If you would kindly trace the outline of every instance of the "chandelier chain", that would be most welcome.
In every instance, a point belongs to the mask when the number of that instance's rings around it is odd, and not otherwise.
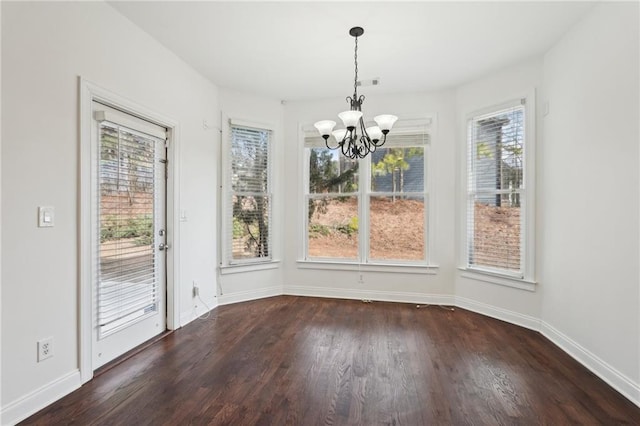
[[[358,68],[357,56],[358,46],[358,38],[356,35],[355,40],[355,44],[354,57],[355,67],[354,88],[354,101],[357,97],[357,88]]]

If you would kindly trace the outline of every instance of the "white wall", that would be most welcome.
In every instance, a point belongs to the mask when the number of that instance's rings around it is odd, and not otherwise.
[[[179,123],[181,165],[180,207],[187,212],[188,221],[181,223],[182,249],[180,254],[181,318],[189,320],[195,303],[191,296],[191,284],[194,279],[204,285],[203,294],[213,300],[216,261],[215,228],[216,219],[215,198],[217,153],[216,132],[203,129],[204,118],[219,126],[217,88],[104,3],[2,3],[2,217],[2,389],[3,425],[24,416],[79,385],[78,326],[78,293],[79,119],[78,75]],[[38,205],[53,205],[57,211],[55,228],[36,228],[36,210]],[[48,336],[54,337],[54,357],[41,363],[36,362],[36,341]]]
[[[542,60],[538,58],[521,63],[459,87],[456,92],[456,101],[457,119],[456,123],[457,139],[457,167],[459,171],[464,167],[459,157],[466,148],[466,120],[468,115],[478,110],[500,104],[523,96],[532,90],[539,89],[542,85]],[[540,317],[541,299],[539,291],[529,291],[463,277],[460,271],[456,271],[455,292],[457,298],[467,304],[469,308],[493,315],[500,314],[500,317],[530,327],[535,327],[535,321]],[[462,193],[464,185],[460,171],[457,175],[459,181],[457,186],[458,194],[457,215],[458,213],[457,241],[460,241],[460,234],[465,231],[459,216],[463,205]],[[461,253],[457,252],[456,266],[466,266],[460,263]],[[539,136],[540,120],[536,120]]]
[[[272,252],[274,261],[273,268],[246,272],[238,272],[231,268],[224,268],[224,274],[219,275],[219,302],[223,304],[263,297],[282,294],[282,265],[284,240],[283,239],[284,199],[283,182],[285,177],[283,156],[284,140],[283,124],[284,110],[280,101],[252,95],[228,89],[220,88],[219,104],[224,120],[232,119],[243,120],[257,124],[263,124],[273,128],[273,149],[271,153],[273,157],[272,191],[274,195],[272,207]],[[220,250],[224,248],[223,231],[219,243]],[[229,134],[222,134],[228,144]],[[222,129],[229,129],[223,123]]]
[[[432,140],[434,188],[432,196],[434,231],[434,248],[432,256],[439,268],[434,275],[398,273],[363,272],[363,284],[358,283],[358,270],[348,271],[301,269],[297,263],[303,236],[302,221],[302,165],[300,160],[303,147],[299,127],[309,125],[321,119],[329,119],[348,107],[343,98],[309,101],[287,102],[285,109],[285,171],[287,178],[285,184],[286,204],[284,238],[286,242],[285,253],[285,293],[292,294],[361,298],[421,302],[450,302],[453,291],[454,243],[453,239],[455,194],[454,149],[455,98],[453,91],[400,95],[384,95],[375,93],[375,88],[364,88],[360,92],[368,97],[362,107],[366,118],[385,113],[392,113],[400,117],[434,116],[436,132]]]
[[[544,141],[539,154],[539,212],[541,272],[540,279],[543,296],[542,318],[546,325],[567,336],[583,349],[575,348],[585,363],[590,363],[601,369],[610,368],[608,380],[630,380],[622,390],[640,405],[639,201],[639,74],[639,12],[637,3],[606,3],[598,6],[571,30],[544,57],[544,102],[548,102],[550,112],[544,119]]]

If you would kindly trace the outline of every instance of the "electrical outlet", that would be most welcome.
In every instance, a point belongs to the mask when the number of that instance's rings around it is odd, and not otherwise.
[[[363,284],[364,282],[363,274],[361,272],[358,276],[358,283]]]
[[[53,357],[53,337],[48,337],[37,342],[38,354],[38,362],[42,362],[46,359]]]

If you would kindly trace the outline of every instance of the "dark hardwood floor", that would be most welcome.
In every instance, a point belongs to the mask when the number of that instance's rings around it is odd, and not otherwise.
[[[451,312],[435,307],[416,310],[416,305],[282,296],[216,308],[208,320],[197,320],[148,347],[27,420],[21,424],[58,425],[398,425],[595,425],[640,424],[640,410],[538,333],[460,309]]]

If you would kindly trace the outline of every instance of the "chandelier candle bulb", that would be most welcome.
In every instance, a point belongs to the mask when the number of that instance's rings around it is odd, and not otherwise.
[[[325,140],[329,138],[334,127],[335,127],[336,123],[335,121],[328,120],[324,120],[322,121],[316,122],[314,125],[321,135]]]
[[[347,129],[340,129],[333,131],[333,133],[332,133],[334,137],[337,141],[339,143],[344,140],[347,133]]]
[[[358,80],[358,64],[357,60],[358,46],[358,37],[364,34],[364,29],[360,27],[352,27],[348,33],[355,38],[354,60],[355,66],[354,90],[353,95],[346,98],[351,109],[338,114],[346,129],[339,129],[332,132],[337,142],[337,146],[330,146],[329,136],[336,123],[330,120],[317,121],[314,125],[324,139],[328,149],[340,149],[343,155],[351,159],[361,159],[385,144],[387,135],[398,118],[393,115],[380,115],[374,118],[377,124],[366,129],[361,109],[365,96],[357,94]]]
[[[387,134],[391,129],[396,121],[397,121],[398,117],[391,115],[379,115],[374,117],[374,121],[378,124],[383,134]]]
[[[382,131],[379,126],[372,126],[365,129],[372,141],[376,142],[380,140],[382,137]]]
[[[342,120],[345,127],[350,131],[354,129],[357,125],[362,116],[363,115],[361,111],[357,111],[349,110],[350,111],[345,111],[337,115]]]

